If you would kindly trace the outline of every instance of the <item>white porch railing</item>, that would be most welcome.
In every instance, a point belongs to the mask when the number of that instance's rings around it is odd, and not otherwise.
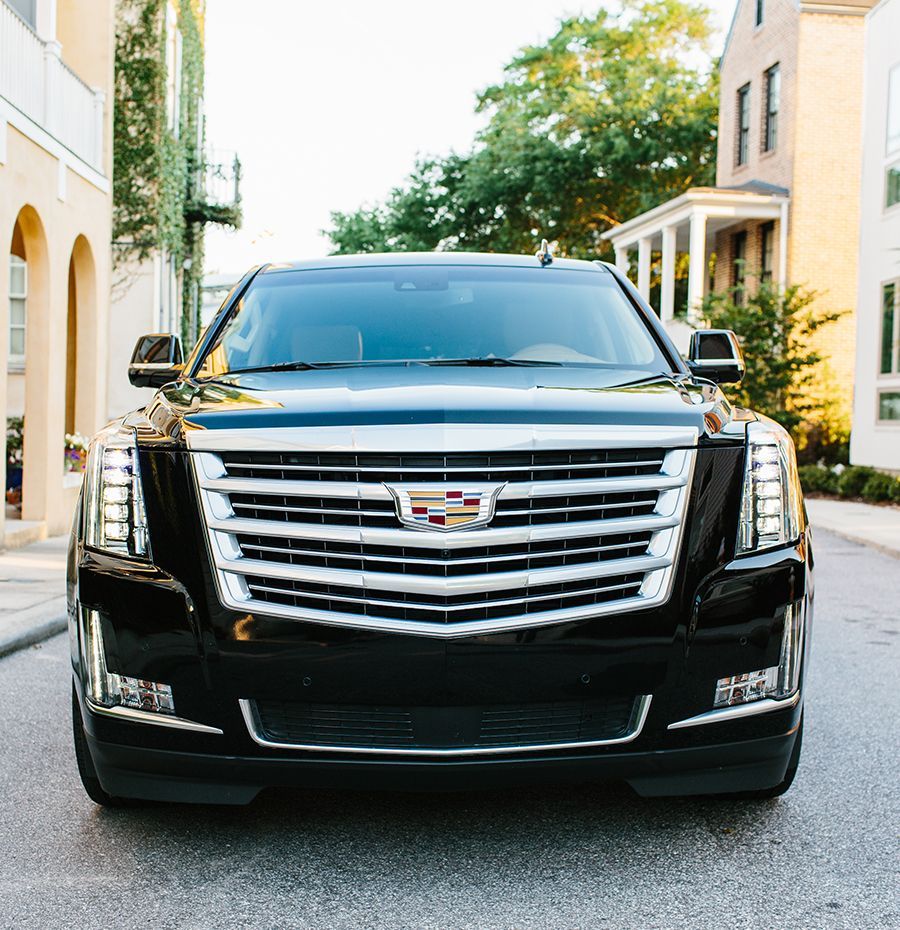
[[[102,172],[104,94],[85,84],[60,58],[61,46],[55,42],[42,40],[8,5],[0,0],[0,95],[95,170]]]

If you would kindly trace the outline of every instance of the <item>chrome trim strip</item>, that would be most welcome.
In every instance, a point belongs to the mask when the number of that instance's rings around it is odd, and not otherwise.
[[[253,576],[381,590],[442,596],[462,595],[504,590],[514,590],[525,587],[634,573],[643,573],[671,566],[672,558],[648,555],[616,560],[609,560],[566,567],[445,577],[430,575],[416,575],[321,568],[278,562],[266,562],[246,558],[230,559],[222,554],[215,560],[220,571],[246,576]]]
[[[698,443],[698,429],[691,427],[642,426],[614,426],[587,424],[548,424],[536,425],[476,423],[404,424],[241,429],[217,429],[189,428],[185,434],[188,449],[192,451],[367,452],[403,453],[430,450],[443,453],[485,451],[489,452],[560,449],[612,449],[667,447],[694,448]]]
[[[300,557],[307,556],[329,559],[396,563],[399,556],[376,555],[357,553],[345,553],[243,543],[241,548],[248,550],[286,554]],[[533,559],[538,560],[616,551],[635,547],[643,544],[634,542],[609,545],[568,549],[548,550],[489,556],[492,563]],[[405,555],[401,558],[404,564],[444,567],[458,565],[481,564],[485,561],[484,557],[452,559],[432,559]]]
[[[388,600],[369,597],[356,597],[344,595],[322,594],[314,592],[293,592],[286,589],[248,583],[248,590],[282,594],[300,593],[304,597],[320,600],[347,603],[361,603],[384,607],[430,610],[452,613],[484,606],[499,607],[522,603],[534,603],[543,600],[563,599],[598,593],[612,592],[641,586],[642,582],[638,581],[627,584],[611,585],[588,589],[542,595],[531,595],[524,597],[485,601],[477,600],[457,605],[438,605],[427,603]]]
[[[219,735],[223,735],[222,729],[203,724],[181,717],[160,714],[122,706],[104,707],[96,704],[86,698],[86,704],[89,710],[95,714],[112,717],[136,723],[148,724],[181,730]]]
[[[224,605],[243,612],[324,625],[448,639],[460,638],[527,628],[531,629],[566,622],[597,618],[611,614],[620,615],[626,612],[646,609],[665,602],[668,596],[668,589],[664,584],[651,596],[638,596],[602,603],[486,620],[455,622],[434,622],[398,620],[309,608],[299,608],[252,599],[246,590],[236,592],[228,588],[228,579],[238,579],[233,575],[225,575],[220,595]],[[662,573],[658,572],[647,577],[655,577]],[[217,582],[222,581],[217,572]]]
[[[332,465],[271,464],[259,463],[228,463],[229,467],[259,470],[297,471],[389,474],[427,474],[442,475],[465,474],[478,474],[483,471],[496,472],[514,472],[578,470],[620,468],[640,466],[660,466],[664,459],[649,459],[640,461],[592,463],[512,465],[496,465],[488,467],[441,466],[423,467]]]
[[[633,741],[640,735],[649,712],[652,695],[642,695],[637,699],[630,723],[630,730],[625,736],[606,740],[493,747],[473,747],[453,749],[393,748],[292,743],[285,743],[269,740],[261,735],[262,730],[254,702],[247,699],[239,699],[239,705],[250,736],[258,745],[269,748],[298,750],[318,752],[350,753],[355,754],[451,757],[481,755],[492,755],[544,751],[576,749],[627,743]]]
[[[790,698],[778,700],[768,698],[743,704],[716,709],[669,724],[667,729],[671,730],[728,721],[794,707],[800,700],[800,690]]]
[[[414,532],[407,528],[334,526],[319,524],[292,523],[235,517],[216,517],[206,508],[207,524],[210,529],[230,534],[241,534],[293,538],[321,539],[373,546],[392,546],[407,548],[455,549],[551,541],[555,540],[669,529],[679,525],[679,516],[662,516],[658,514],[574,523],[544,524],[502,528],[481,528],[469,534],[431,534]]]
[[[431,490],[453,483],[446,481],[422,482],[388,482],[384,484],[324,481],[282,480],[276,479],[232,477],[211,477],[201,476],[199,485],[205,489],[222,493],[242,493],[321,498],[345,498],[351,500],[395,500],[390,488],[414,491]],[[685,475],[656,474],[631,478],[602,478],[566,481],[517,482],[504,485],[498,482],[462,481],[463,486],[471,484],[479,489],[499,490],[499,499],[505,500],[647,491],[656,491],[684,486]]]

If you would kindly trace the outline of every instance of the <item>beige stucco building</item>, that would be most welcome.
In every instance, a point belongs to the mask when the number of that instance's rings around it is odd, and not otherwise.
[[[106,374],[111,223],[111,108],[114,55],[114,0],[0,0],[0,237],[6,257],[0,280],[0,366],[8,375],[0,380],[0,406],[8,417],[25,415],[21,516],[26,525],[8,523],[0,507],[0,540],[13,544],[19,536],[62,532],[68,525],[80,478],[64,470],[64,437],[67,432],[93,433],[104,421],[106,410]],[[0,456],[0,469],[5,475],[7,455]]]
[[[857,324],[857,351],[853,427],[851,438],[851,462],[900,473],[900,0],[882,0],[866,17],[865,86],[862,143],[863,159]]]
[[[861,164],[860,145],[863,86],[864,16],[875,0],[738,0],[721,63],[716,187],[694,189],[609,231],[604,237],[613,243],[620,268],[628,268],[630,250],[638,249],[637,287],[649,298],[653,252],[662,252],[660,315],[684,351],[696,309],[711,286],[719,292],[744,281],[749,288],[760,274],[780,284],[800,284],[819,292],[818,309],[848,311],[843,318],[816,335],[816,347],[825,357],[815,388],[833,404],[834,413],[848,422],[852,400],[858,235]],[[674,295],[675,257],[678,251],[689,252],[688,315],[685,323],[675,318]],[[714,274],[710,274],[711,257],[715,256]]]

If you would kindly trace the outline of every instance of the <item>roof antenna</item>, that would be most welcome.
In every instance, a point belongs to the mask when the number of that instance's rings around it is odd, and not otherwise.
[[[552,263],[553,257],[551,247],[547,239],[543,238],[541,242],[541,247],[535,256],[539,259],[541,265],[546,266]]]

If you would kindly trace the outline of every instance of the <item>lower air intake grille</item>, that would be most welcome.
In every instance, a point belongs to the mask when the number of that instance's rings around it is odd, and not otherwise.
[[[261,738],[269,742],[300,747],[351,748],[417,751],[514,749],[562,744],[614,741],[628,737],[635,726],[637,700],[633,697],[611,697],[596,701],[451,707],[362,706],[263,701],[255,702],[255,717]]]

